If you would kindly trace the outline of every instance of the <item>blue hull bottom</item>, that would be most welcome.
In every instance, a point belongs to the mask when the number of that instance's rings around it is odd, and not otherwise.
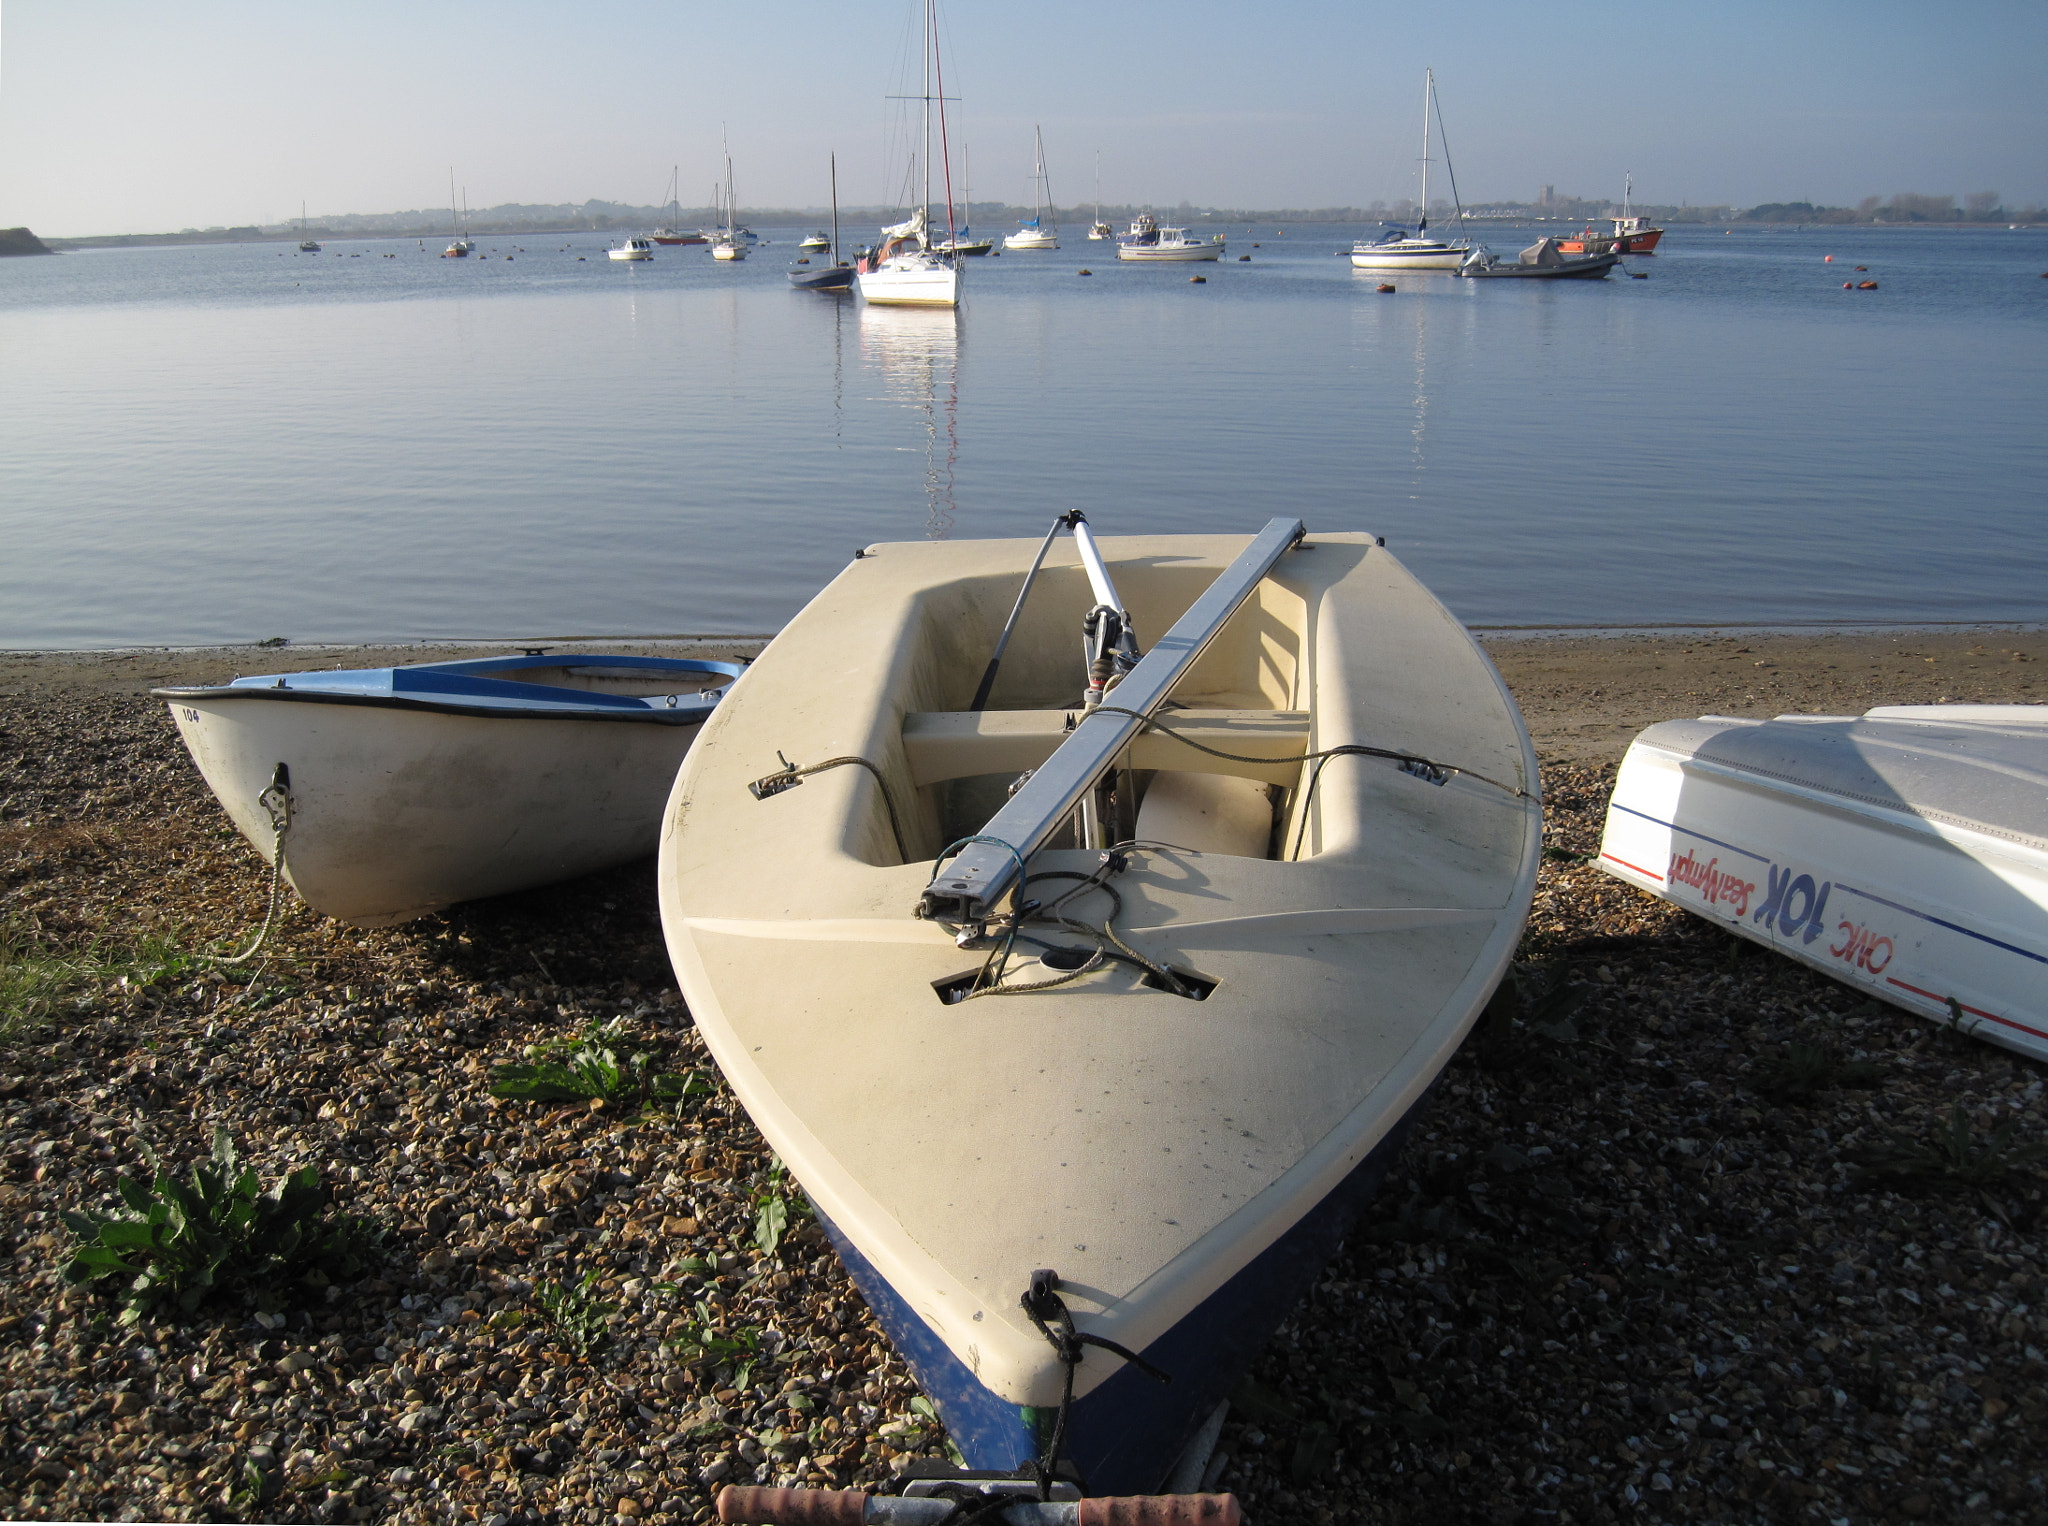
[[[786,272],[793,287],[806,290],[836,290],[851,289],[856,272],[850,265],[839,265],[808,271],[793,268]]]
[[[1106,1352],[1090,1348],[1085,1361],[1117,1364],[1119,1370],[1073,1404],[1064,1456],[1078,1466],[1089,1495],[1155,1493],[1202,1420],[1225,1398],[1349,1233],[1398,1155],[1420,1103],[1335,1190],[1234,1277],[1140,1354],[1174,1380],[1164,1385]],[[932,1399],[969,1468],[1008,1471],[1035,1461],[1057,1413],[1012,1405],[985,1388],[833,1224],[819,1216],[841,1260],[922,1389]]]

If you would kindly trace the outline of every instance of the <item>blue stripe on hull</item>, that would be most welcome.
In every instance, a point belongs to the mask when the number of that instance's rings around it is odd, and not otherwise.
[[[1127,1364],[1074,1404],[1065,1453],[1080,1469],[1089,1493],[1101,1496],[1155,1492],[1200,1422],[1230,1391],[1348,1234],[1393,1164],[1421,1103],[1319,1205],[1141,1354],[1174,1378],[1166,1386]],[[1049,1433],[1056,1411],[1022,1409],[989,1391],[822,1213],[819,1218],[846,1268],[920,1386],[936,1405],[969,1468],[1008,1471],[1036,1460],[1042,1427]],[[1087,1361],[1115,1362],[1113,1355],[1091,1348]]]

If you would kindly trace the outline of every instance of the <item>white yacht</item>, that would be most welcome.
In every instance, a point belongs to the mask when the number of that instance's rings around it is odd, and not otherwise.
[[[929,227],[932,103],[938,101],[942,144],[944,140],[944,97],[933,86],[936,62],[935,0],[924,0],[924,79],[922,99],[923,169],[923,203],[905,222],[883,229],[880,245],[857,263],[856,287],[865,303],[945,308],[957,307],[960,298],[962,269],[954,256],[934,249]]]
[[[1119,240],[1118,257],[1124,261],[1150,261],[1167,262],[1218,261],[1225,250],[1225,238],[1220,234],[1209,240],[1195,238],[1179,227],[1161,227],[1149,213],[1140,213]]]
[[[1426,69],[1423,126],[1422,178],[1418,221],[1413,234],[1404,227],[1391,228],[1375,240],[1358,240],[1349,255],[1353,269],[1372,271],[1425,270],[1458,270],[1471,252],[1470,241],[1433,239],[1428,232],[1428,178],[1430,159],[1430,118],[1435,99],[1433,71]],[[1437,127],[1441,133],[1440,108]]]
[[[652,260],[654,255],[654,244],[650,239],[637,236],[627,238],[625,242],[608,250],[608,258],[617,261],[645,261]]]
[[[1057,224],[1047,225],[1052,211],[1043,154],[1042,129],[1036,129],[1036,156],[1034,176],[1034,208],[1032,217],[1021,223],[1018,231],[1005,237],[1004,248],[1011,251],[1051,251],[1059,249]]]

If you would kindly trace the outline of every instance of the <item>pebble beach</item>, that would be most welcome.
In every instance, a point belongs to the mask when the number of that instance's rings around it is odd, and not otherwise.
[[[290,904],[257,959],[219,964],[264,922],[268,873],[199,780],[152,685],[456,655],[448,648],[0,653],[0,1498],[6,1519],[675,1525],[708,1521],[725,1482],[885,1487],[914,1459],[946,1457],[945,1434],[696,1038],[661,942],[651,862],[381,930],[344,927]],[[1544,759],[1547,858],[1512,986],[1449,1066],[1373,1208],[1236,1392],[1210,1471],[1255,1523],[2040,1521],[2048,1482],[2037,1439],[2048,1416],[2048,1068],[1885,1006],[1620,884],[1588,863],[1626,741],[1651,721],[1696,714],[1854,713],[1881,703],[2047,703],[2048,633],[2008,629],[1488,637]],[[110,1205],[117,1179],[200,1160],[223,1130],[264,1182],[312,1166],[336,1208],[364,1225],[361,1259],[256,1303],[234,1296],[126,1325],[114,1300],[60,1280],[77,1238],[62,1215]],[[681,1098],[623,1107],[493,1097],[492,1069],[596,1024],[686,1086]],[[1901,1169],[1909,1144],[1963,1140],[1970,1172]],[[709,642],[632,649],[724,657],[752,650]]]

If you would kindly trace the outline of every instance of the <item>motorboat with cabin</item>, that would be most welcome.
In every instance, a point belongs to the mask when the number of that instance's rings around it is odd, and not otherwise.
[[[1128,230],[1118,241],[1118,259],[1125,261],[1194,262],[1219,260],[1226,247],[1224,235],[1219,234],[1208,240],[1195,238],[1180,227],[1161,227],[1150,213],[1140,213],[1135,217]]]

